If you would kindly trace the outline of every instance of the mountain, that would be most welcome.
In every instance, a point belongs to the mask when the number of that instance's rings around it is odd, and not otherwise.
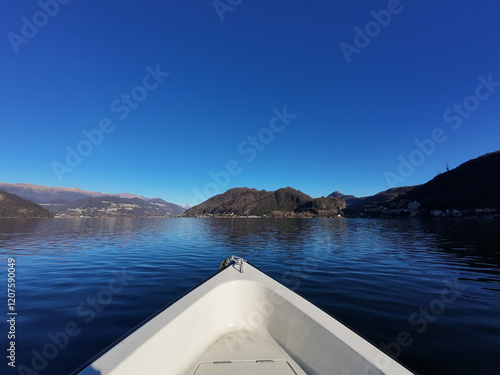
[[[49,211],[64,216],[124,216],[139,217],[158,216],[162,217],[167,216],[176,216],[181,214],[186,210],[177,205],[165,201],[159,198],[148,198],[129,193],[111,194],[107,194],[83,190],[76,188],[71,188],[49,187],[42,185],[35,185],[24,183],[12,184],[0,183],[0,188],[8,192],[37,203]]]
[[[388,209],[393,208],[399,210],[404,202],[416,201],[420,203],[420,209],[426,211],[437,209],[442,210],[450,209],[469,210],[480,208],[500,209],[500,150],[468,161],[454,169],[440,174],[425,184],[393,188],[377,193],[376,195],[358,198],[351,195],[345,195],[337,191],[328,196],[344,199],[347,206],[347,212],[354,213],[365,212],[366,208],[373,210],[384,207]]]
[[[9,184],[7,183],[0,183],[0,189],[38,203],[50,204],[53,203],[59,204],[69,202],[88,197],[105,197],[112,196],[120,198],[138,198],[147,200],[150,198],[147,198],[128,193],[114,194],[105,194],[98,192],[87,191],[76,188],[71,188],[49,187],[42,185],[34,185],[26,183]]]
[[[152,199],[147,201],[139,198],[122,198],[111,196],[109,197],[90,197],[84,198],[63,204],[51,206],[52,211],[56,213],[60,216],[88,216],[92,217],[105,216],[128,217],[165,217],[181,215],[185,210],[181,207],[158,198]]]
[[[336,216],[341,209],[345,208],[345,202],[341,199],[332,197],[328,198],[323,197],[315,199],[293,188],[288,187],[273,191],[259,190],[247,188],[237,188],[231,189],[224,193],[214,196],[201,204],[191,208],[184,213],[184,216],[250,216],[298,217],[319,217]]]
[[[345,201],[347,206],[348,206],[351,204],[356,203],[359,199],[363,199],[362,198],[358,198],[352,195],[346,195],[339,192],[341,191],[335,191],[335,192],[329,195],[328,197],[332,197],[342,199]]]
[[[31,201],[22,198],[16,195],[0,190],[0,217],[34,217],[38,218],[45,217],[52,217],[51,213],[42,207],[35,203]]]
[[[382,205],[401,198],[405,194],[417,187],[418,186],[405,186],[403,187],[399,187],[393,188],[377,193],[376,195],[364,197],[356,197],[352,195],[345,195],[337,191],[329,195],[329,197],[334,197],[344,199],[346,203],[347,209],[351,212],[363,212],[365,207],[371,205]]]
[[[406,193],[402,198],[406,199],[419,201],[424,209],[462,209],[491,208],[500,209],[500,151],[496,151],[465,162],[456,168],[447,172],[440,174],[425,184],[417,186]]]

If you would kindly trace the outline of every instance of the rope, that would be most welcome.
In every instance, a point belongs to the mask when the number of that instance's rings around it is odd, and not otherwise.
[[[228,267],[231,261],[231,258],[227,258],[223,261],[222,261],[219,267],[219,270],[222,270]]]
[[[223,270],[229,266],[229,265],[233,263],[230,262],[234,262],[235,265],[239,265],[240,269],[240,273],[243,273],[243,263],[246,262],[244,259],[233,255],[232,257],[228,258],[227,258],[223,261],[221,263],[219,267],[219,270]]]

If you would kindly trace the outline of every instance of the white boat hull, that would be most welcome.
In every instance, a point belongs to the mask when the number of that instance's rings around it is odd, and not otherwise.
[[[328,374],[404,375],[412,373],[345,326],[306,300],[269,277],[248,263],[244,263],[243,272],[234,264],[217,274],[157,315],[99,357],[82,371],[82,375],[97,374],[107,375],[150,374],[214,375],[235,374],[283,375]]]

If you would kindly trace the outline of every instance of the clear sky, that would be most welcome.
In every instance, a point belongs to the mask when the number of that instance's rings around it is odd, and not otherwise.
[[[335,191],[361,196],[374,194],[390,187],[419,184],[446,170],[446,162],[451,169],[470,159],[500,149],[500,4],[498,0],[304,1],[197,0],[187,1],[6,0],[0,4],[0,182],[72,187],[108,193],[128,192],[188,205],[230,188],[244,186],[270,190],[291,186],[317,198]]]

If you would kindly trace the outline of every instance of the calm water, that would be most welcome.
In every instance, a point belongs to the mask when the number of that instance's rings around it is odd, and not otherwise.
[[[16,369],[9,368],[4,354],[0,362],[0,374],[18,374],[20,364],[35,370],[33,374],[67,374],[170,301],[214,273],[222,259],[233,254],[242,256],[264,271],[336,317],[375,344],[385,346],[410,368],[422,374],[500,374],[500,220],[428,220],[314,219],[175,219],[80,219],[0,220],[0,269],[3,294],[0,312],[4,317],[0,326],[2,351],[7,350],[7,258],[16,258],[16,304]],[[51,346],[51,336],[61,347]],[[47,360],[40,357],[44,350]],[[405,347],[397,343],[398,336]]]

